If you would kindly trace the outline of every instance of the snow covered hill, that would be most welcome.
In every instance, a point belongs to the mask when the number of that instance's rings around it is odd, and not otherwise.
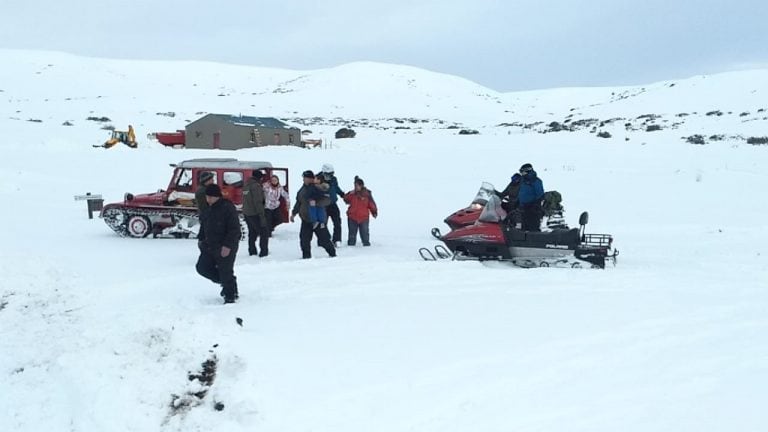
[[[145,62],[79,58],[65,54],[0,50],[0,178],[1,222],[0,297],[0,431],[149,431],[470,431],[759,431],[768,427],[765,403],[768,398],[768,208],[760,193],[768,187],[768,146],[746,144],[746,138],[768,135],[761,101],[768,90],[768,71],[737,72],[627,88],[545,90],[504,95],[462,79],[402,66],[356,63],[318,71],[290,71],[193,62]],[[298,225],[279,226],[266,259],[239,254],[235,268],[242,297],[236,305],[221,306],[217,287],[194,273],[197,250],[193,241],[119,238],[100,219],[88,220],[84,205],[72,197],[87,192],[102,193],[108,202],[121,200],[124,192],[150,192],[167,186],[171,163],[198,157],[233,157],[289,167],[293,192],[302,171],[333,163],[343,188],[350,189],[354,174],[363,177],[380,205],[379,217],[371,222],[372,248],[342,246],[333,260],[316,248],[313,260],[299,260]],[[562,192],[568,222],[574,225],[580,211],[590,210],[589,231],[613,233],[620,253],[618,266],[604,270],[520,269],[492,263],[422,262],[416,250],[436,243],[428,231],[451,212],[467,204],[483,179],[501,188],[524,161],[533,163],[547,187]],[[180,128],[202,112],[228,112],[296,119],[327,135],[348,121],[359,125],[356,139],[335,141],[330,149],[264,148],[231,152],[165,148],[142,137],[147,132]],[[93,149],[106,135],[88,116],[108,116],[115,127],[133,123],[142,139],[138,148]],[[680,138],[701,135],[709,145],[693,145]],[[460,135],[450,126],[478,129],[479,135]]]
[[[645,132],[669,132],[668,139],[688,138],[679,129],[738,143],[761,133],[768,123],[768,70],[736,72],[624,88],[555,89],[503,94],[461,78],[406,66],[359,62],[317,71],[296,71],[194,62],[136,61],[92,59],[58,53],[0,50],[5,67],[0,72],[0,122],[10,122],[13,129],[25,127],[18,122],[44,123],[69,136],[71,128],[99,135],[95,130],[104,125],[86,121],[87,117],[108,117],[118,129],[133,123],[141,132],[172,131],[210,111],[279,117],[303,126],[330,130],[345,125],[401,131],[418,131],[426,129],[467,128],[489,133],[578,130],[610,133],[613,140],[644,139]],[[569,127],[550,127],[552,121]]]

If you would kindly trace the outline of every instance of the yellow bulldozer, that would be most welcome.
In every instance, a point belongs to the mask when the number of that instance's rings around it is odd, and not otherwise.
[[[131,148],[137,148],[138,144],[136,140],[135,132],[132,125],[128,125],[128,131],[120,131],[116,130],[112,131],[110,138],[102,145],[95,145],[92,147],[101,147],[107,149],[111,148],[117,144],[122,143],[126,145]]]

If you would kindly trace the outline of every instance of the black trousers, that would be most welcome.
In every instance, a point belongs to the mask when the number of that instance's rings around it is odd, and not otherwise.
[[[531,203],[522,205],[522,229],[526,231],[540,231],[541,220],[543,215],[542,212],[541,207],[538,202]]]
[[[331,240],[329,231],[325,226],[321,228],[319,225],[315,230],[311,222],[302,220],[300,230],[300,246],[302,253],[302,258],[311,258],[311,244],[313,233],[317,238],[318,244],[325,249],[329,256],[333,257],[336,256],[335,248]]]
[[[335,244],[335,242],[340,242],[342,237],[341,226],[341,221],[340,210],[337,204],[334,202],[329,205],[326,209],[329,218],[333,223],[333,227],[332,240]]]
[[[358,231],[359,230],[361,239],[364,246],[370,246],[369,231],[369,220],[366,220],[360,223],[356,222],[348,217],[348,226],[349,230],[348,239],[348,245],[353,246],[355,245]]]
[[[261,216],[245,216],[245,220],[248,228],[248,247],[249,255],[254,255],[259,254],[259,250],[256,246],[256,241],[259,240],[259,246],[261,250],[261,255],[264,256],[268,254],[269,229],[267,228],[266,221],[265,222]]]
[[[233,269],[236,257],[237,247],[231,250],[230,254],[226,257],[221,257],[220,250],[214,252],[202,247],[200,253],[196,266],[197,272],[202,276],[222,286],[222,291],[226,299],[234,299],[238,294],[237,284]]]
[[[266,223],[269,235],[274,229],[279,223],[281,216],[280,212],[280,208],[278,208],[273,210],[269,209],[265,209]]]

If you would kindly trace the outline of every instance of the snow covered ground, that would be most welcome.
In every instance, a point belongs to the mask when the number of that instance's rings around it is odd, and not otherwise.
[[[502,95],[457,78],[394,66],[357,64],[315,73],[197,64],[189,73],[169,72],[169,63],[118,62],[45,53],[1,51],[9,66],[0,71],[0,198],[3,202],[0,271],[0,430],[7,431],[195,431],[511,431],[763,431],[768,422],[768,229],[764,191],[768,186],[768,148],[732,139],[694,147],[679,138],[693,134],[768,135],[757,95],[768,92],[768,70],[686,80],[613,103],[591,106],[627,89],[565,89]],[[372,190],[381,210],[371,227],[373,247],[341,247],[335,260],[316,248],[313,260],[300,260],[297,224],[279,227],[266,259],[239,255],[235,269],[242,294],[239,304],[222,306],[217,287],[194,273],[197,250],[193,241],[119,238],[99,219],[87,220],[85,205],[72,197],[89,191],[119,202],[124,192],[148,192],[167,186],[171,163],[198,157],[236,157],[243,160],[267,160],[291,170],[291,186],[299,184],[301,171],[332,163],[345,190],[359,174]],[[580,211],[590,210],[588,231],[613,233],[620,254],[618,266],[604,270],[521,269],[499,264],[420,261],[417,248],[436,244],[428,231],[451,212],[467,204],[483,179],[501,188],[524,161],[533,163],[548,188],[562,192],[568,221],[574,225]],[[361,128],[354,140],[335,140],[331,149],[266,148],[235,151],[173,150],[141,138],[140,148],[93,149],[106,134],[84,117],[108,115],[115,123],[141,125],[139,133],[180,128],[197,111],[289,116],[379,118],[415,116],[461,122],[481,129],[481,135],[461,136],[432,122],[418,131]],[[675,128],[655,132],[627,131],[602,140],[587,131],[540,134],[520,128],[491,127],[501,121],[560,121],[576,105],[600,118],[698,111],[700,115]],[[376,76],[384,93],[394,81],[413,85],[371,107],[363,96],[347,93],[349,81],[372,92],[367,76]],[[209,388],[187,377],[215,358],[216,376]],[[305,75],[292,93],[273,93],[269,87]],[[182,84],[209,80],[208,95],[185,93]],[[344,94],[336,112],[325,111],[334,94]],[[215,95],[219,84],[226,83],[233,97]],[[713,109],[735,112],[730,116],[703,115]],[[319,125],[315,130],[329,136],[336,127]],[[47,71],[77,70],[46,78]],[[168,111],[179,113],[174,119],[155,114]],[[247,106],[274,106],[274,113]],[[202,400],[189,395],[206,389]]]

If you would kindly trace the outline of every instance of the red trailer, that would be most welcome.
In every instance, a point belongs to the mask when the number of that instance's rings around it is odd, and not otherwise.
[[[185,147],[185,130],[178,130],[175,132],[157,132],[154,134],[156,139],[165,146],[172,147]]]

